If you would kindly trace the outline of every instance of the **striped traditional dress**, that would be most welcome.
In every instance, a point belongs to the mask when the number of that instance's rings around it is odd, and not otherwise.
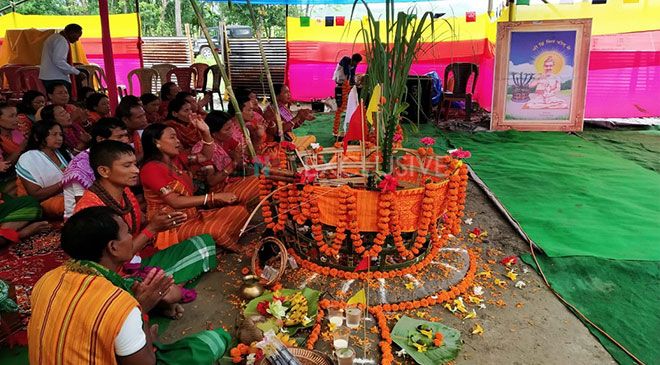
[[[235,252],[239,252],[243,250],[238,244],[239,232],[248,217],[248,212],[244,206],[238,205],[206,210],[199,210],[193,207],[178,210],[187,214],[188,219],[179,227],[157,234],[155,246],[160,249],[164,249],[191,237],[203,234],[208,234],[212,236],[217,245]],[[140,176],[144,189],[144,195],[147,202],[147,218],[149,219],[160,211],[172,212],[176,210],[167,204],[163,197],[174,192],[183,196],[192,196],[194,189],[192,177],[182,168],[187,160],[183,155],[173,161],[175,169],[159,161],[150,161],[143,166],[140,172]]]
[[[185,283],[217,267],[216,248],[213,238],[208,235],[200,235],[191,237],[166,249],[155,252],[148,252],[152,255],[146,256],[144,251],[141,255],[141,267],[145,268],[152,267],[158,267],[164,270],[167,274],[172,275],[176,284]],[[129,188],[125,187],[124,192],[128,202],[133,208],[126,211],[122,216],[123,220],[127,223],[130,232],[135,236],[139,235],[142,221],[139,203]],[[87,208],[97,206],[107,206],[101,198],[90,190],[86,190],[76,205],[74,213]],[[123,208],[126,202],[118,203]]]
[[[114,349],[114,342],[130,311],[139,304],[130,294],[114,285],[108,280],[100,276],[90,275],[69,271],[64,265],[47,273],[38,281],[33,290],[31,300],[32,314],[28,327],[28,343],[30,363],[43,365],[56,364],[117,364]]]

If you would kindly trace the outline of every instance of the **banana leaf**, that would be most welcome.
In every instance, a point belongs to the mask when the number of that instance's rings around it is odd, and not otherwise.
[[[405,350],[418,364],[425,365],[438,365],[448,363],[456,358],[461,348],[460,331],[437,322],[432,322],[415,319],[403,315],[391,331],[392,341]],[[425,325],[431,328],[434,332],[441,332],[443,335],[443,345],[439,347],[429,346],[427,351],[423,352],[418,352],[416,348],[409,343],[409,337],[411,333],[416,332],[419,325]]]
[[[310,327],[314,325],[316,317],[318,313],[318,303],[320,295],[320,292],[309,288],[304,288],[302,291],[294,289],[283,289],[279,290],[279,294],[288,298],[290,298],[298,292],[302,292],[302,294],[307,300],[308,306],[307,316],[312,320],[306,325],[286,326],[287,333],[292,336],[300,329]],[[257,310],[258,303],[265,301],[273,301],[273,292],[267,290],[263,295],[250,301],[244,310],[244,314],[246,318],[252,316],[261,315]],[[280,329],[275,318],[272,317],[263,322],[255,324],[260,330],[265,331],[272,329],[277,333]]]

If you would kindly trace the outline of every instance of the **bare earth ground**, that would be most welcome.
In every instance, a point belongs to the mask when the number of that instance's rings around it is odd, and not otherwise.
[[[529,251],[527,245],[504,219],[480,189],[471,181],[469,185],[466,215],[474,218],[471,225],[464,224],[464,233],[477,227],[488,232],[488,241],[480,243],[470,242],[467,246],[481,249],[478,273],[483,269],[490,269],[494,275],[492,279],[481,278],[485,290],[486,308],[482,309],[472,305],[468,309],[476,308],[478,318],[463,320],[439,305],[424,311],[427,316],[439,318],[442,323],[461,330],[464,345],[455,363],[460,364],[611,364],[615,362],[581,322],[561,304],[545,286],[539,276],[530,268],[519,262],[516,266],[517,280],[523,280],[527,285],[521,289],[515,288],[512,281],[505,277],[506,270],[499,262],[503,257],[520,254]],[[220,270],[205,275],[197,286],[198,298],[195,302],[185,305],[184,319],[172,322],[161,339],[167,342],[204,329],[210,325],[215,327],[222,325],[234,335],[239,311],[238,292],[242,267],[249,266],[246,260],[239,262],[236,255],[225,255],[220,261]],[[377,342],[373,342],[365,358],[374,359],[377,352]],[[489,283],[496,277],[505,280],[507,287],[502,289]],[[470,334],[477,323],[485,329],[482,335]],[[328,352],[327,345],[320,339],[315,348]],[[398,363],[412,364],[410,357],[397,358]],[[458,242],[449,242],[448,246],[459,246]],[[406,314],[415,318],[416,312],[412,311]],[[253,234],[243,240],[255,240]],[[389,320],[390,329],[396,321]],[[366,321],[370,327],[374,322]],[[372,341],[377,339],[370,334]]]

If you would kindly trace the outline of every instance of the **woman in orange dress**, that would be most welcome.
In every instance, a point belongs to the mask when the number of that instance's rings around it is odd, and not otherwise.
[[[194,196],[195,190],[189,168],[192,162],[201,158],[196,155],[189,156],[182,151],[182,146],[174,129],[163,124],[152,124],[145,129],[142,136],[145,162],[140,172],[140,177],[143,185],[145,198],[147,202],[147,215],[148,219],[162,211],[169,212],[181,211],[186,214],[187,220],[175,229],[157,233],[155,246],[161,250],[188,238],[202,234],[210,234],[219,246],[235,252],[245,251],[238,243],[240,230],[249,216],[245,207],[237,204],[238,200],[235,194],[227,193],[211,193],[201,196]],[[204,145],[203,158],[210,159],[214,142],[207,125],[202,121],[194,120],[193,124],[201,134]],[[205,206],[210,209],[202,210]]]
[[[36,122],[36,113],[40,108],[44,107],[46,102],[45,95],[38,91],[34,90],[29,90],[25,92],[21,101],[17,106],[18,112],[18,130],[22,132],[26,138],[30,135],[31,129],[34,122]]]
[[[150,93],[146,93],[142,95],[141,94],[140,98],[149,124],[155,123],[159,123],[163,121],[163,117],[159,112],[161,104],[161,100],[154,94]]]
[[[170,102],[168,108],[168,115],[164,123],[167,126],[175,130],[184,151],[189,151],[201,138],[198,130],[193,123],[193,121],[203,123],[203,118],[200,118],[192,112],[192,105],[184,99],[176,98]]]
[[[87,111],[88,117],[88,122],[92,123],[92,124],[96,123],[99,119],[110,116],[110,105],[108,96],[104,94],[100,93],[95,93],[86,98],[85,102],[85,106]]]
[[[209,167],[211,171],[207,173],[206,180],[212,192],[221,192],[232,193],[236,195],[239,203],[246,206],[255,204],[259,194],[259,182],[257,177],[253,175],[251,168],[249,173],[242,173],[243,159],[243,155],[239,149],[227,150],[222,146],[224,142],[231,139],[231,135],[229,117],[227,113],[220,111],[211,111],[207,116],[205,121],[214,140],[213,153]],[[192,148],[192,153],[201,153],[204,143],[200,141]]]

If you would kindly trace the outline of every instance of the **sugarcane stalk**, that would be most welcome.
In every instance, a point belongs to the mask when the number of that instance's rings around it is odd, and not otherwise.
[[[256,157],[256,153],[251,141],[249,133],[246,127],[246,124],[240,111],[242,108],[238,103],[233,91],[230,80],[225,69],[224,61],[218,55],[215,45],[209,32],[198,4],[197,4],[196,0],[190,0],[194,12],[198,20],[199,24],[206,39],[216,62],[219,67],[222,77],[225,81],[226,88],[228,92],[230,101],[234,107],[234,110],[238,111],[236,117],[242,130],[247,147],[252,158]]]
[[[253,8],[251,4],[250,0],[246,0],[246,4],[249,10],[251,19],[255,30],[255,34],[262,59],[265,72],[267,77],[267,81],[271,95],[271,103],[274,109],[280,142],[284,140],[284,135],[282,122],[276,95],[268,62],[262,42],[260,28]]]

